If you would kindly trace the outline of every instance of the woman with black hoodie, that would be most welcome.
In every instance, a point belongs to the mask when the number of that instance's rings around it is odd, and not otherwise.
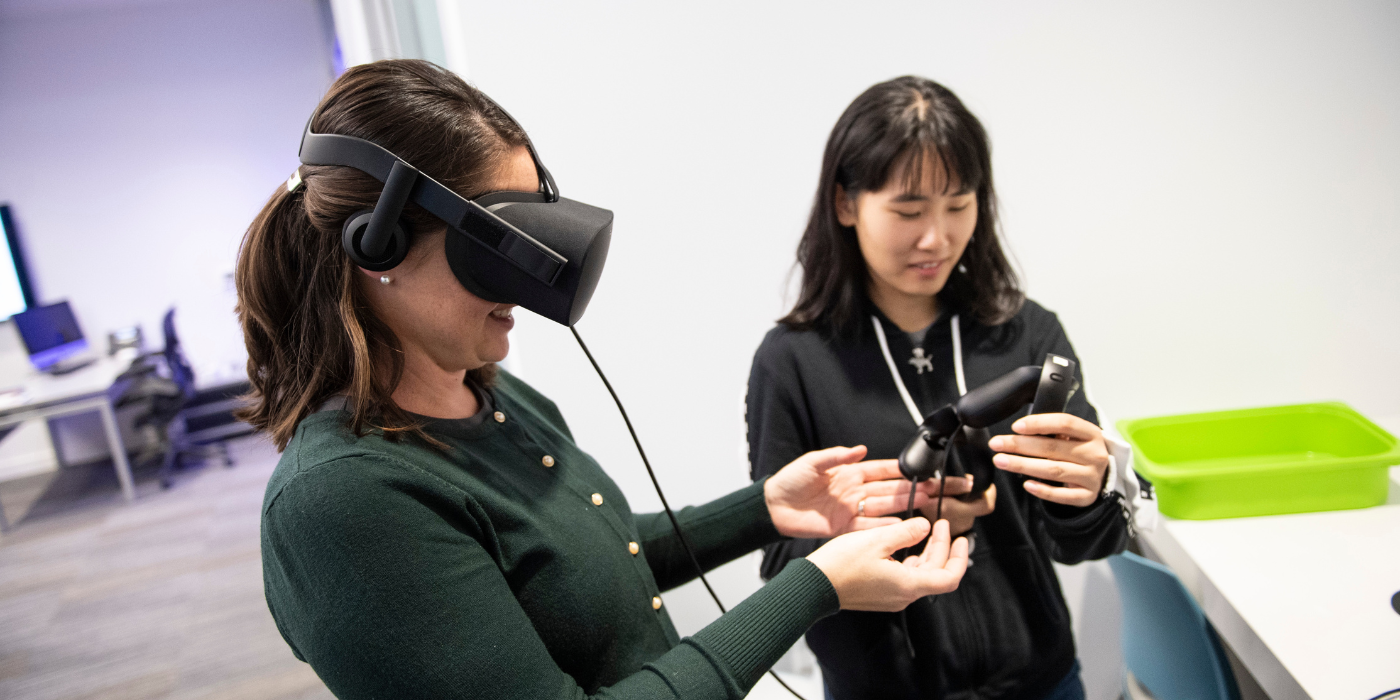
[[[995,197],[986,131],[951,91],[925,78],[903,77],[873,86],[848,106],[829,137],[813,211],[797,252],[803,275],[798,303],[765,338],[754,358],[746,402],[752,478],[761,480],[805,452],[837,445],[865,444],[870,458],[896,458],[923,416],[1017,367],[1042,364],[1048,352],[1076,359],[1056,315],[1024,297],[998,241]],[[1013,417],[991,427],[995,477],[985,491],[960,478],[947,481],[940,514],[973,543],[970,568],[957,592],[917,601],[903,613],[840,612],[815,624],[806,634],[834,700],[925,698],[1084,698],[1069,616],[1052,564],[1098,559],[1123,550],[1129,536],[1128,510],[1111,486],[1114,457],[1097,424],[1097,412],[1079,391],[1064,413]],[[766,547],[762,573],[769,578],[822,544],[821,540],[790,539]]]

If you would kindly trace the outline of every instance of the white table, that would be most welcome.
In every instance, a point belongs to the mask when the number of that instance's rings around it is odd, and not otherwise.
[[[1213,625],[1272,700],[1365,700],[1400,686],[1400,616],[1391,606],[1391,598],[1400,588],[1400,468],[1392,468],[1389,499],[1385,505],[1357,510],[1203,521],[1161,518],[1154,532],[1142,534],[1149,555],[1173,568],[1199,602]]]
[[[53,376],[35,371],[23,378],[22,385],[23,391],[16,396],[0,397],[0,427],[35,419],[97,411],[100,415],[124,499],[132,501],[135,495],[130,467],[117,422],[110,392],[117,377],[131,365],[132,354],[120,353],[116,357],[103,356],[91,365],[64,375]]]

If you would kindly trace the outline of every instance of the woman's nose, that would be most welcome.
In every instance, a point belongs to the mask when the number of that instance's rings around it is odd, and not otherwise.
[[[920,236],[916,244],[916,248],[923,250],[931,250],[939,248],[943,245],[945,228],[944,223],[939,217],[930,217],[929,223]]]

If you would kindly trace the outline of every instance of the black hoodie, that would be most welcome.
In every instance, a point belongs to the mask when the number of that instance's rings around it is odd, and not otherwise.
[[[911,659],[898,614],[843,611],[816,623],[806,635],[835,700],[926,698],[1040,698],[1070,671],[1076,659],[1070,619],[1051,561],[1072,564],[1121,552],[1128,539],[1127,512],[1119,495],[1111,492],[1084,509],[1055,504],[1033,497],[1021,487],[1026,477],[996,469],[996,511],[977,520],[970,567],[956,592],[919,600],[907,609],[908,630],[916,656]],[[916,430],[867,318],[853,338],[833,338],[816,331],[795,331],[780,325],[769,332],[755,354],[746,400],[751,477],[758,481],[808,451],[841,445],[867,445],[868,459],[895,458]],[[1078,360],[1056,316],[1029,299],[1013,318],[1002,325],[990,326],[959,317],[965,377],[969,391],[1023,365],[1040,365],[1048,352]],[[925,415],[958,398],[949,314],[940,317],[923,338],[922,347],[934,370],[918,373],[910,337],[869,306],[882,323],[895,363],[914,402]],[[814,552],[825,540],[790,539],[764,547],[763,578],[774,577],[788,561]],[[1068,412],[1096,423],[1098,414],[1080,391],[1070,401]],[[1005,434],[1025,410],[989,429],[992,434]]]

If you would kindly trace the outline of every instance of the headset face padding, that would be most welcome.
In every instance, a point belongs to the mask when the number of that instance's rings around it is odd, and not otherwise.
[[[347,219],[342,232],[342,247],[356,265],[364,269],[379,272],[390,270],[400,264],[408,252],[409,242],[402,219],[395,221],[387,244],[383,253],[376,260],[365,256],[361,243],[372,218],[373,210],[365,209],[357,212]]]

